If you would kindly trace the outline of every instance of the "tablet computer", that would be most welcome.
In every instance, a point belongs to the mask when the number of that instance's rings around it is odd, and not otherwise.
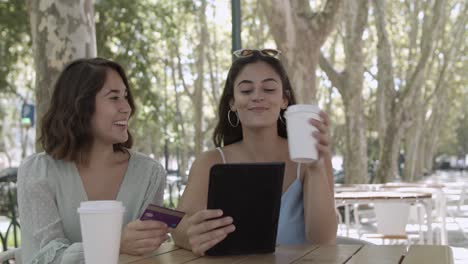
[[[285,163],[280,162],[274,163],[248,163],[226,164],[216,164],[210,169],[207,209],[222,209],[225,216],[232,216],[236,230],[228,235],[225,239],[206,252],[207,256],[266,253],[275,251],[279,214],[280,210]]]

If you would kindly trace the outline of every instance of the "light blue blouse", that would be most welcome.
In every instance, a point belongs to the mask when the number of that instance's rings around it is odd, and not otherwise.
[[[303,191],[302,184],[300,180],[300,173],[298,176],[288,188],[286,192],[282,194],[277,239],[277,244],[302,244],[307,242],[305,234],[305,229],[303,195]],[[300,172],[300,163],[298,169]]]
[[[299,162],[297,172],[297,177],[283,194],[281,200],[280,214],[279,219],[277,235],[277,244],[287,245],[288,244],[302,244],[307,242],[305,234],[304,208],[303,197],[303,190],[300,178],[300,164]],[[224,164],[226,160],[223,152],[221,148],[217,148],[221,156]]]

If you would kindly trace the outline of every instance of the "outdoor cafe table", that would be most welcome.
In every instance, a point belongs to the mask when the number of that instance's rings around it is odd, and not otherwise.
[[[335,194],[335,202],[336,206],[345,206],[345,223],[349,233],[350,217],[349,206],[356,204],[382,203],[391,202],[415,204],[419,203],[423,205],[425,209],[427,217],[427,235],[428,244],[433,244],[432,235],[432,221],[431,217],[432,209],[432,194],[430,193],[403,192],[381,191],[365,191],[359,190],[357,191],[352,191],[340,192]],[[421,242],[422,240],[422,233],[420,233]],[[422,220],[418,219],[421,225]]]
[[[191,264],[229,264],[266,264],[270,263],[281,264],[298,263],[355,264],[379,263],[380,264],[395,264],[399,263],[410,264],[430,263],[445,264],[453,263],[453,253],[449,246],[429,245],[415,245],[408,247],[400,245],[388,245],[384,246],[376,245],[345,245],[323,246],[306,244],[291,246],[278,246],[274,253],[265,254],[243,255],[216,257],[206,256],[202,257],[195,255],[190,251],[178,247],[171,243],[165,243],[158,250],[151,254],[146,256],[138,256],[120,255],[119,264],[149,264],[154,263],[167,264],[180,264],[184,263]]]

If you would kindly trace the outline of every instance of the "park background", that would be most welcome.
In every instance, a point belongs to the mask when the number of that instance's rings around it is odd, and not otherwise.
[[[381,0],[275,1],[261,0],[229,1],[199,0],[195,1],[119,0],[0,0],[0,168],[17,167],[23,158],[41,149],[36,143],[39,120],[48,105],[56,77],[66,63],[76,58],[99,56],[112,59],[122,64],[127,71],[138,109],[130,125],[135,141],[134,149],[149,155],[160,161],[171,175],[184,179],[194,158],[201,152],[213,147],[212,132],[217,119],[216,109],[232,58],[234,46],[254,48],[278,48],[300,103],[316,103],[330,115],[336,180],[348,183],[378,183],[398,180],[415,181],[433,172],[439,166],[463,168],[468,153],[467,24],[467,2],[462,0],[407,0],[389,1]],[[240,38],[234,40],[233,27],[240,31]],[[239,17],[233,20],[232,12],[237,5]]]
[[[276,48],[282,51],[280,59],[285,65],[300,103],[317,103],[331,118],[335,179],[336,183],[381,183],[399,181],[421,181],[432,176],[454,180],[459,192],[449,199],[449,245],[463,247],[468,246],[468,206],[459,201],[465,188],[460,179],[467,181],[466,172],[468,147],[467,0],[232,0],[94,0],[0,0],[0,172],[14,172],[24,157],[42,150],[36,143],[39,120],[48,107],[54,81],[65,64],[77,58],[99,56],[117,61],[126,69],[138,110],[129,125],[135,140],[134,149],[149,155],[162,163],[168,172],[168,184],[165,195],[165,206],[174,207],[183,189],[191,163],[198,154],[213,147],[212,134],[217,118],[216,109],[232,59],[232,51],[238,48]],[[14,209],[0,212],[0,235],[11,226]],[[4,187],[0,196],[0,208],[10,208]],[[5,236],[10,247],[15,246],[12,234]],[[446,173],[439,169],[453,169]],[[370,225],[368,231],[376,231]]]

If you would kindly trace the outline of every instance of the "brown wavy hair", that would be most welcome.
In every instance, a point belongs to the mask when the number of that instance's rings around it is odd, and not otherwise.
[[[114,70],[119,74],[127,88],[128,102],[131,108],[131,117],[135,111],[134,100],[131,91],[124,69],[118,63],[102,58],[85,58],[76,60],[66,65],[56,81],[48,110],[43,117],[41,121],[41,133],[39,141],[46,153],[55,159],[87,163],[86,155],[90,150],[94,138],[91,128],[91,119],[95,111],[95,97],[104,85],[106,80],[108,70]],[[126,142],[113,145],[114,151],[125,151],[133,145],[133,138],[127,129],[128,139]]]
[[[238,127],[231,127],[228,121],[228,112],[230,109],[230,103],[234,96],[234,82],[241,71],[246,65],[261,61],[266,63],[272,67],[275,72],[279,75],[282,82],[283,90],[283,96],[288,99],[288,105],[296,104],[296,100],[287,73],[282,64],[281,61],[273,57],[261,55],[256,49],[251,56],[247,57],[237,58],[232,64],[228,74],[218,108],[218,122],[215,128],[213,136],[213,141],[216,147],[226,146],[242,140],[242,125],[240,122]],[[287,138],[287,134],[286,125],[278,119],[277,126],[278,135],[284,138]],[[282,119],[285,120],[284,115],[285,110],[281,109],[280,114]]]

